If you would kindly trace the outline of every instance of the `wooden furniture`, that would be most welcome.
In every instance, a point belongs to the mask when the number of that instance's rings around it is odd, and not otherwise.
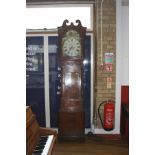
[[[122,122],[121,127],[121,134],[124,135],[128,138],[129,134],[129,105],[125,104],[122,104],[121,107],[121,115],[122,113],[121,120],[121,124]]]
[[[61,66],[61,102],[59,112],[59,134],[58,139],[61,140],[78,140],[83,141],[84,139],[85,123],[84,119],[85,115],[84,113],[83,98],[83,69],[84,47],[84,40],[86,31],[86,27],[82,27],[80,20],[76,20],[77,26],[72,23],[69,25],[65,24],[69,22],[68,20],[64,20],[62,27],[58,27],[59,43],[59,51]]]
[[[129,137],[129,87],[128,85],[124,85],[122,86],[121,87],[121,132],[122,136],[123,136],[128,139]]]
[[[38,123],[36,119],[36,117],[32,112],[31,108],[30,107],[26,107],[26,154],[28,155],[32,155],[35,149],[41,138],[42,137],[47,136],[54,135],[52,136],[51,137],[51,143],[49,143],[47,153],[47,155],[52,155],[53,148],[56,140],[57,134],[57,132],[50,128],[45,128],[39,127]]]

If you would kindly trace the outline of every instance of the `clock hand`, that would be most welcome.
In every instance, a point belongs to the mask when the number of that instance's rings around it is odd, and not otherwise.
[[[74,49],[74,47],[72,45],[69,49],[69,51],[75,50]]]

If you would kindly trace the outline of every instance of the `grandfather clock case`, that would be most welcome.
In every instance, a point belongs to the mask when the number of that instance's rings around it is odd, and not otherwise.
[[[71,25],[66,24],[70,21],[66,20],[65,19],[62,26],[58,27],[59,49],[59,56],[61,64],[60,63],[61,69],[61,95],[59,111],[59,116],[58,129],[59,135],[58,137],[59,141],[68,141],[73,140],[84,141],[85,123],[85,118],[83,98],[83,69],[84,47],[84,43],[86,31],[86,27],[82,27],[80,20],[76,20],[77,25],[74,25],[71,21]]]

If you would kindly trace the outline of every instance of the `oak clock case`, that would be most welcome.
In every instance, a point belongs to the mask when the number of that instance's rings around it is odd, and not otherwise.
[[[84,46],[84,41],[86,30],[86,28],[82,26],[80,21],[76,19],[77,26],[72,23],[69,25],[65,24],[69,22],[68,20],[64,20],[62,27],[58,27],[59,45],[59,50],[61,66],[61,98],[59,112],[59,119],[58,126],[59,134],[58,138],[60,141],[67,140],[78,140],[83,141],[84,139],[85,123],[84,115],[83,96],[83,79],[82,81],[83,73],[83,68]]]

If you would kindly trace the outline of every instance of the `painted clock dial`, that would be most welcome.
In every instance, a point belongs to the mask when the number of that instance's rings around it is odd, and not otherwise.
[[[70,38],[69,38],[64,42],[63,47],[63,55],[66,56],[80,56],[81,54],[81,47],[80,42],[76,39],[72,37]]]
[[[71,56],[69,57],[81,56],[81,48],[80,37],[78,33],[74,30],[69,30],[66,34],[63,40],[63,44],[62,51],[63,49],[62,53],[63,51],[63,56]]]

